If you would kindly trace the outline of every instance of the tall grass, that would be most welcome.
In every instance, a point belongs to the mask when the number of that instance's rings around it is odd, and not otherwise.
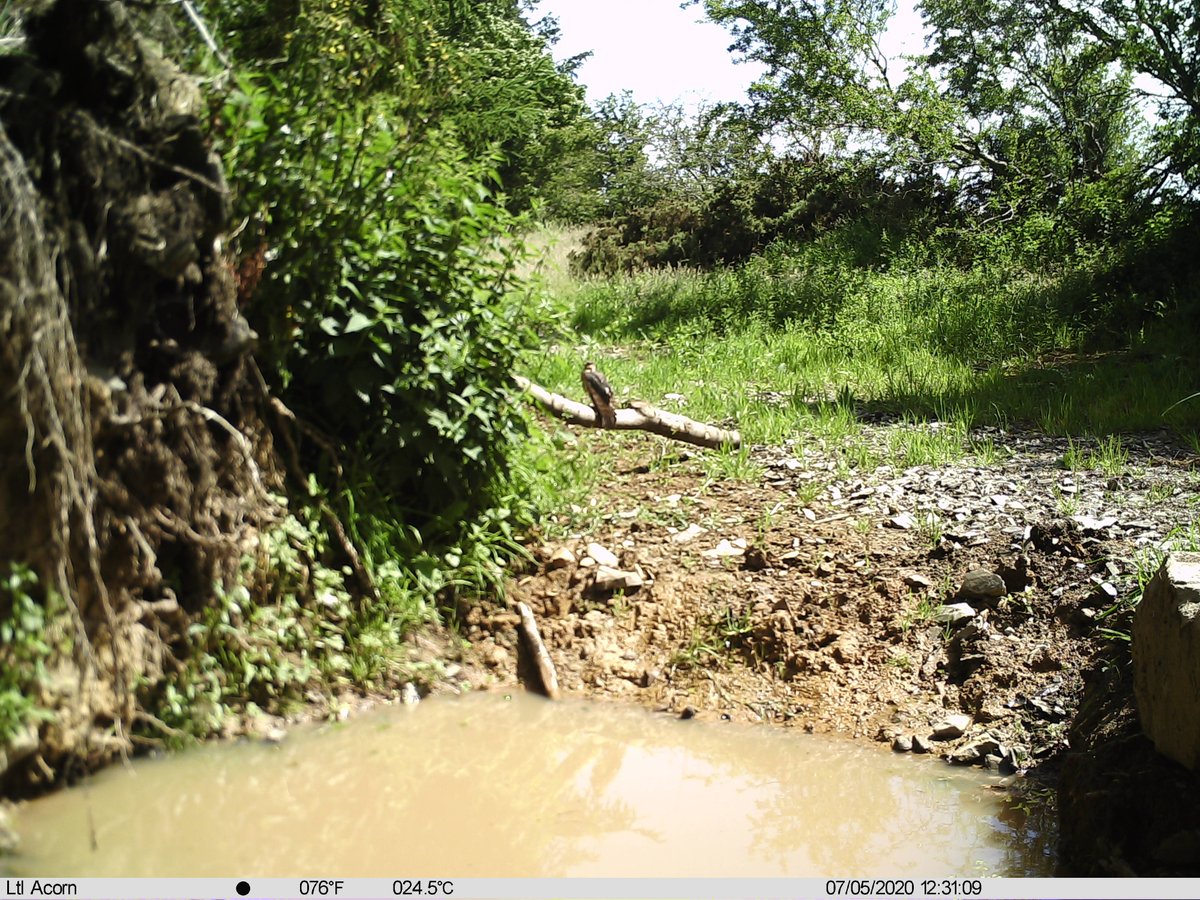
[[[530,361],[532,376],[557,389],[573,392],[584,353],[595,357],[621,395],[658,403],[668,393],[683,394],[683,413],[707,421],[735,420],[749,441],[772,442],[841,414],[828,403],[849,397],[861,408],[885,410],[920,420],[955,418],[947,411],[970,410],[972,423],[1027,424],[1060,434],[1103,434],[1169,427],[1184,433],[1200,430],[1200,402],[1170,405],[1200,389],[1196,350],[1171,323],[1130,336],[1124,348],[1086,352],[1100,322],[1091,273],[1081,267],[1049,272],[1029,271],[1015,264],[981,264],[966,270],[945,266],[880,269],[856,268],[818,242],[804,247],[776,246],[738,268],[707,272],[671,269],[560,283],[558,298],[570,327],[567,338]]]

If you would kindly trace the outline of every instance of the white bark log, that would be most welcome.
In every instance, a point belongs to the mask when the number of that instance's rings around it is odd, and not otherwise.
[[[628,408],[617,409],[614,428],[620,430],[644,430],[674,440],[710,448],[725,446],[740,447],[741,437],[739,432],[701,423],[683,416],[662,410],[640,401],[633,401]],[[589,406],[552,392],[522,376],[514,375],[514,381],[545,408],[569,423],[591,427],[601,427],[594,410]]]

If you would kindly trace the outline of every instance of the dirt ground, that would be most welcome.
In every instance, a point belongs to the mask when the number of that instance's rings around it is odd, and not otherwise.
[[[862,478],[835,467],[836,447],[753,448],[751,457],[763,474],[742,481],[707,477],[701,460],[649,436],[584,432],[578,438],[612,461],[612,476],[573,521],[593,515],[594,528],[533,546],[534,562],[511,578],[508,605],[475,607],[466,614],[465,634],[500,684],[539,684],[518,626],[517,601],[531,607],[564,693],[639,704],[687,717],[759,721],[887,743],[898,751],[930,752],[959,763],[1052,775],[1068,742],[1067,728],[1083,696],[1085,675],[1112,646],[1101,629],[1119,624],[1111,610],[1134,589],[1133,563],[1192,508],[1197,492],[1185,458],[1156,436],[1135,443],[1127,471],[1114,480],[1061,468],[1061,449],[1051,437],[998,434],[1015,449],[1000,462],[882,469]],[[617,558],[612,568],[638,576],[616,590],[603,585],[615,577],[594,560],[607,550]],[[948,621],[942,605],[963,602],[971,606]],[[884,442],[892,425],[880,424],[866,438]]]

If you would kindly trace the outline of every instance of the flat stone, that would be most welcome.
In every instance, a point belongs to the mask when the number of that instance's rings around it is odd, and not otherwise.
[[[1074,522],[1085,532],[1097,532],[1105,530],[1116,524],[1117,520],[1115,517],[1106,517],[1098,518],[1086,515],[1076,515],[1071,517]]]
[[[693,522],[687,526],[684,530],[672,535],[671,539],[674,543],[681,544],[687,543],[699,536],[705,533],[706,529]]]
[[[0,806],[0,856],[16,853],[20,845],[19,837],[14,827],[8,812],[4,807]]]
[[[933,587],[933,581],[925,576],[918,573],[907,573],[903,575],[903,582],[909,587],[914,589],[923,590]]]
[[[593,582],[593,587],[596,591],[607,592],[614,592],[619,590],[634,591],[641,587],[644,583],[642,576],[636,572],[626,571],[602,564],[597,567]]]
[[[587,545],[586,550],[587,554],[601,567],[617,568],[619,565],[619,560],[616,555],[599,543],[592,542]]]
[[[913,737],[901,735],[896,737],[892,743],[892,750],[899,753],[906,753],[912,751],[913,747]]]
[[[975,751],[973,745],[966,745],[953,750],[947,757],[948,761],[954,765],[972,765],[981,759],[980,755]]]
[[[1175,833],[1161,842],[1153,852],[1153,856],[1158,861],[1183,867],[1194,865],[1196,859],[1200,858],[1200,829],[1190,829]]]
[[[909,530],[916,526],[916,520],[911,514],[905,513],[901,513],[892,517],[886,521],[887,526],[903,530]]]
[[[702,556],[710,559],[731,558],[743,555],[743,549],[736,547],[728,539],[722,539],[714,548],[701,552]]]
[[[1002,578],[997,574],[986,569],[979,568],[968,572],[964,578],[959,590],[960,595],[976,599],[985,600],[997,599],[1007,594],[1007,588]]]
[[[26,725],[21,728],[4,744],[0,744],[0,774],[4,773],[9,768],[32,755],[37,750],[39,741],[38,730],[34,725]]]
[[[951,714],[934,726],[930,736],[932,740],[943,741],[952,740],[962,736],[971,723],[971,716],[963,714]]]
[[[951,762],[957,764],[973,764],[977,762],[984,761],[990,756],[995,758],[997,768],[1001,759],[1001,752],[1002,748],[999,742],[988,733],[980,738],[967,743],[955,749],[949,756]]]
[[[977,740],[970,743],[969,746],[977,752],[978,756],[983,757],[990,755],[994,755],[999,758],[1003,756],[1003,748],[999,741],[989,734],[987,734]]]
[[[919,735],[914,735],[912,739],[912,752],[919,754],[926,754],[932,752],[933,747],[929,739]]]
[[[948,604],[940,606],[934,617],[939,624],[948,624],[955,626],[972,619],[979,613],[967,603],[961,602],[953,604]]]

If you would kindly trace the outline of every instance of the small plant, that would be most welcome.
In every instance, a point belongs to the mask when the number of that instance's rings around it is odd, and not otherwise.
[[[913,662],[911,657],[907,652],[901,651],[893,651],[885,661],[887,665],[905,672],[910,671],[913,667]]]
[[[818,479],[813,479],[804,482],[796,488],[796,494],[798,503],[801,508],[808,507],[814,501],[823,495],[829,485]]]
[[[725,448],[706,455],[708,477],[715,479],[751,482],[761,480],[763,468],[753,459],[749,446],[744,444],[737,449]]]
[[[872,448],[863,442],[855,441],[841,448],[841,456],[848,464],[862,473],[870,473],[880,466],[881,461]]]
[[[944,529],[941,518],[932,511],[928,511],[917,519],[917,533],[925,544],[932,549],[938,547],[943,539]]]
[[[731,607],[726,609],[716,628],[718,635],[723,638],[726,649],[739,641],[753,632],[750,609],[745,609],[740,613],[735,613]]]
[[[1056,401],[1051,401],[1044,406],[1038,420],[1040,428],[1048,434],[1062,434],[1070,430],[1077,420],[1074,397],[1063,393]]]
[[[698,668],[715,659],[719,659],[723,649],[722,643],[714,634],[712,629],[696,625],[693,629],[687,645],[677,650],[670,659],[669,665],[679,668]]]
[[[57,622],[64,606],[55,592],[45,591],[45,600],[39,599],[42,592],[36,573],[24,564],[14,562],[0,582],[0,607],[8,606],[8,613],[0,622],[0,747],[30,723],[52,719],[53,714],[38,705],[33,698],[36,684],[45,678],[45,663],[54,651],[54,640],[50,635],[52,622],[55,632],[62,630]],[[69,651],[69,644],[64,635],[61,649]]]
[[[756,542],[761,547],[765,545],[766,539],[774,525],[775,519],[777,515],[783,507],[783,502],[778,502],[770,510],[766,510],[761,513],[756,524]]]
[[[1156,482],[1150,486],[1147,492],[1148,499],[1155,502],[1160,502],[1168,500],[1175,495],[1176,491],[1172,485],[1162,482]]]
[[[936,598],[925,594],[918,600],[917,604],[902,617],[900,625],[901,632],[905,634],[915,625],[922,625],[932,622],[936,617],[941,604]]]
[[[1128,462],[1128,454],[1120,437],[1115,435],[1111,435],[1104,440],[1100,442],[1096,450],[1087,456],[1087,468],[1097,469],[1111,477],[1119,476],[1124,473]]]
[[[1082,448],[1076,444],[1073,438],[1068,438],[1068,445],[1062,457],[1062,464],[1063,468],[1073,471],[1080,471],[1086,468],[1085,454]]]
[[[853,415],[856,403],[854,389],[849,385],[843,384],[837,390],[835,402],[837,406],[847,410]]]
[[[994,439],[989,436],[984,438],[972,439],[969,444],[969,451],[985,466],[992,466],[1011,455],[1009,451],[996,445]]]
[[[1056,507],[1061,515],[1068,518],[1079,513],[1080,506],[1080,500],[1076,495],[1064,492],[1060,488],[1056,486],[1054,492]]]
[[[817,436],[822,437],[834,444],[845,445],[850,439],[861,431],[861,426],[857,420],[852,409],[836,403],[823,402],[817,405],[816,414],[810,417],[807,423],[810,431]]]
[[[964,428],[961,423],[952,423],[935,428],[928,424],[908,419],[903,425],[891,433],[888,440],[890,458],[893,464],[900,468],[919,465],[940,465],[955,461],[963,456]]]

